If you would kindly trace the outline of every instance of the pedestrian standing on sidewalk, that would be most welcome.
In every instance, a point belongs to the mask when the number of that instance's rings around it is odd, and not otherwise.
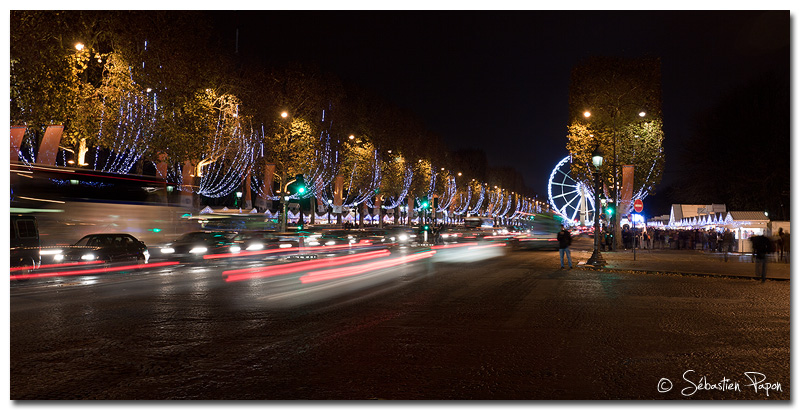
[[[750,237],[750,241],[751,241],[756,264],[756,278],[761,277],[762,283],[765,282],[766,276],[767,253],[770,251],[771,243],[770,239],[762,235],[759,235]]]
[[[572,239],[570,233],[563,225],[561,231],[557,234],[557,239],[559,243],[559,254],[560,258],[561,268],[562,270],[564,267],[564,255],[566,254],[568,262],[569,269],[572,269],[571,256],[569,247],[571,244]]]
[[[731,250],[732,245],[734,238],[733,239],[733,234],[730,229],[726,229],[723,235],[723,246],[722,244],[724,255],[724,259],[726,263],[728,260],[728,254]]]

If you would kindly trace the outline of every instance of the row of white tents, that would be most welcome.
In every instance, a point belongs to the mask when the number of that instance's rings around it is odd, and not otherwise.
[[[208,206],[199,212],[202,216],[211,214],[224,215],[238,214],[242,215],[247,214],[251,215],[256,214],[262,214],[255,207],[249,211],[238,209],[231,210],[226,207],[218,210],[215,210]],[[337,215],[330,213],[324,214],[316,214],[315,219],[315,223],[326,224],[329,220],[333,223],[337,222]],[[300,212],[293,212],[288,209],[287,214],[289,223],[295,223],[299,221],[300,217]],[[364,222],[370,224],[375,224],[380,220],[378,215],[370,215],[368,214],[363,217]],[[359,219],[351,213],[342,215],[342,222],[356,223]],[[269,209],[263,213],[265,218],[269,219],[278,218],[280,215],[280,211],[271,212]],[[395,223],[395,216],[391,215],[384,215],[383,219],[384,223]],[[311,223],[311,214],[303,214],[304,223]],[[419,218],[413,218],[411,222],[417,222]]]

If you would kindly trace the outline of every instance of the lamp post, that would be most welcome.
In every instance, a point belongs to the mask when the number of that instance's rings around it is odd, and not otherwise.
[[[594,224],[594,249],[592,254],[586,264],[599,267],[600,266],[604,266],[606,263],[600,251],[600,234],[601,236],[599,219],[600,205],[600,192],[601,188],[600,177],[600,168],[603,162],[603,158],[598,144],[592,155],[592,162],[595,167],[593,174],[595,181],[595,201]]]
[[[288,198],[286,188],[289,184],[286,180],[288,161],[287,156],[290,142],[291,124],[286,124],[285,122],[281,124],[286,137],[286,144],[283,148],[281,154],[282,161],[281,182],[282,189],[280,193],[281,214],[280,221],[280,228],[281,232],[286,232],[288,223],[288,214],[287,216],[288,208]],[[284,111],[279,115],[285,120],[287,120],[289,116],[288,112]]]

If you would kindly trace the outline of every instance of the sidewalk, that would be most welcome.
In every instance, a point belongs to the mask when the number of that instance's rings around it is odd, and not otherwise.
[[[601,268],[585,265],[591,255],[591,251],[581,251],[573,252],[573,261],[577,260],[580,268],[610,271],[674,274],[684,275],[711,276],[733,278],[755,279],[755,264],[752,260],[751,254],[741,254],[733,253],[728,255],[728,261],[724,262],[724,254],[689,250],[641,250],[637,249],[635,262],[633,251],[601,252],[607,264]],[[790,264],[785,262],[776,262],[773,254],[768,257],[767,272],[767,280],[790,280]]]

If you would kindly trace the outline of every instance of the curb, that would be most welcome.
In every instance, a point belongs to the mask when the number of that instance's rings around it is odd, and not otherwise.
[[[596,271],[608,271],[616,273],[633,273],[650,274],[673,275],[685,276],[710,277],[733,279],[759,280],[761,279],[754,276],[747,276],[723,274],[704,273],[696,272],[681,272],[657,270],[658,271],[648,270],[624,269],[614,268],[598,267],[588,266],[585,263],[576,267]],[[775,281],[789,281],[790,278],[774,278],[767,277],[766,280]]]

